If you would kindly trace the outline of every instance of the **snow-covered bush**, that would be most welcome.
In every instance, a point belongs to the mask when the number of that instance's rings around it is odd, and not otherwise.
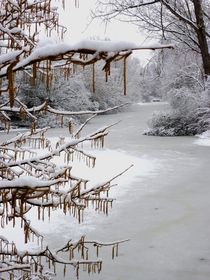
[[[176,89],[176,88],[169,91],[168,95],[168,99],[172,108],[173,109],[177,111],[181,115],[191,114],[193,112],[198,108],[205,106],[206,102],[206,96],[204,92],[197,92],[189,88],[185,87],[180,87],[182,88]]]
[[[191,89],[195,91],[203,91],[204,87],[203,78],[203,74],[202,65],[200,57],[197,53],[193,52],[181,44],[177,44],[174,50],[162,50],[154,55],[144,68],[143,74],[140,80],[141,82],[142,94],[147,102],[154,97],[160,98],[164,100],[168,100],[170,96],[169,93],[172,89],[179,89],[183,87]]]
[[[99,62],[95,64],[95,92],[93,92],[92,65],[84,67],[85,69],[78,67],[75,73],[67,79],[65,77],[61,76],[59,71],[54,75],[53,84],[48,90],[45,84],[40,80],[34,84],[30,85],[27,81],[24,80],[24,75],[20,74],[19,79],[20,88],[19,86],[18,96],[21,101],[29,107],[37,106],[41,104],[47,99],[49,105],[56,109],[60,110],[60,109],[68,111],[91,110],[104,110],[110,107],[118,106],[123,103],[139,101],[140,97],[139,79],[140,68],[139,61],[133,57],[132,59],[128,59],[127,66],[127,84],[126,82],[127,95],[124,97],[123,62],[116,62],[111,65],[111,74],[106,81],[105,73],[102,69],[105,63]],[[47,113],[40,116],[38,125],[42,127],[48,124],[50,119],[51,126],[56,126],[56,118]],[[83,121],[83,117],[74,117],[74,121],[77,123]],[[24,126],[28,123],[24,122]]]
[[[51,91],[50,102],[50,103],[54,108],[55,106],[59,109],[64,108],[62,109],[72,111],[87,110],[91,110],[98,109],[98,105],[91,102],[91,94],[87,89],[84,84],[83,80],[82,75],[81,73],[74,75],[68,79],[67,80],[61,77],[57,77],[56,80],[55,84]]]
[[[137,58],[128,58],[127,61],[127,71],[126,69],[127,74],[126,89],[127,94],[124,97],[124,86],[123,69],[123,65],[122,61],[113,63],[110,67],[110,75],[106,78],[102,69],[104,65],[100,62],[95,65],[95,92],[91,96],[91,101],[99,104],[99,109],[105,109],[109,107],[116,106],[123,103],[128,102],[135,102],[140,100],[141,98],[140,83],[139,83],[141,67]],[[84,81],[87,88],[92,93],[92,70],[91,66],[85,68],[85,70],[83,73]]]
[[[197,59],[190,53],[186,56],[185,52],[181,53],[182,48],[179,46],[178,50],[175,50],[175,54],[170,51],[162,51],[162,58],[161,63],[164,66],[157,80],[157,86],[163,95],[163,99],[167,100],[171,106],[171,110],[168,112],[162,112],[154,114],[152,118],[149,122],[150,130],[145,133],[148,135],[174,136],[187,135],[194,135],[202,132],[209,128],[209,114],[208,110],[209,98],[209,89],[208,82],[204,83],[200,66],[196,63]],[[157,59],[155,56],[155,62]],[[159,61],[160,57],[158,57]]]
[[[173,89],[168,93],[171,107],[171,110],[168,112],[163,112],[155,113],[149,123],[151,129],[144,134],[150,135],[169,136],[194,135],[201,133],[209,129],[210,125],[210,111],[207,106],[209,102],[208,94],[207,90],[199,92],[200,91],[196,92],[191,89],[184,87],[177,89]]]
[[[183,87],[179,88],[173,88],[169,91],[168,95],[168,99],[172,109],[168,112],[162,112],[154,114],[152,118],[149,123],[151,129],[145,133],[148,135],[170,136],[193,135],[198,134],[203,132],[209,128],[209,110],[207,107],[208,102],[208,98],[207,91],[196,91],[191,88]]]
[[[152,120],[150,120],[149,125],[151,129],[145,132],[145,135],[161,136],[190,136],[194,135],[199,134],[209,129],[210,125],[210,109],[198,108],[191,112],[185,115],[176,110],[169,112],[160,112],[154,114]]]

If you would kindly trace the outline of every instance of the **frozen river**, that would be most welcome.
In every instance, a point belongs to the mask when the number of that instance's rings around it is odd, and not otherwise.
[[[147,121],[154,111],[164,109],[168,105],[160,104],[137,104],[129,107],[126,112],[98,117],[92,120],[87,128],[89,132],[105,125],[121,120],[119,124],[111,128],[105,143],[105,150],[94,151],[98,159],[95,170],[89,171],[78,169],[88,176],[92,177],[94,181],[101,180],[106,176],[114,174],[133,163],[134,167],[118,179],[119,184],[110,195],[116,198],[113,208],[108,216],[97,213],[90,209],[86,212],[84,224],[80,225],[72,218],[56,212],[55,216],[47,227],[38,226],[39,230],[45,233],[51,247],[58,247],[64,244],[70,238],[79,238],[82,234],[86,234],[88,239],[96,239],[102,241],[120,240],[129,238],[130,241],[120,246],[119,257],[112,262],[111,257],[111,249],[105,248],[101,256],[104,260],[102,274],[94,276],[81,273],[80,280],[92,279],[106,280],[207,280],[210,276],[210,174],[209,170],[210,164],[210,147],[199,145],[196,137],[155,137],[141,135],[147,127]],[[59,129],[52,132],[51,136],[60,135],[61,131]],[[63,279],[63,275],[60,271],[56,280]]]
[[[112,262],[110,249],[104,249],[104,261],[102,274],[95,276],[81,273],[80,279],[117,280],[205,280],[209,279],[210,273],[210,209],[209,205],[210,195],[210,174],[209,170],[210,162],[210,150],[208,146],[196,145],[196,137],[153,137],[143,136],[142,132],[147,128],[147,121],[154,111],[163,109],[166,105],[161,104],[139,105],[130,106],[126,112],[98,117],[92,121],[88,127],[90,131],[119,120],[123,120],[117,125],[112,128],[106,142],[106,151],[98,152],[99,164],[103,174],[133,162],[135,165],[133,169],[119,179],[119,185],[113,192],[117,199],[108,217],[90,212],[84,225],[80,226],[67,224],[67,218],[60,219],[57,231],[63,232],[63,240],[68,239],[69,235],[78,235],[86,233],[88,238],[107,241],[129,238],[130,242],[121,245],[119,257]],[[54,243],[53,234],[48,232],[49,240]],[[56,279],[62,279],[61,275]]]

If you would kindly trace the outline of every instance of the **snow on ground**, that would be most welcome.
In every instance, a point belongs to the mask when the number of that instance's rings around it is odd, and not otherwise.
[[[132,156],[121,150],[101,149],[90,149],[90,144],[83,144],[84,150],[89,154],[96,156],[96,166],[93,168],[87,167],[84,161],[76,158],[76,156],[72,164],[72,174],[75,176],[81,177],[89,180],[88,186],[92,186],[109,179],[121,172],[132,164],[134,165],[133,167],[120,177],[113,181],[113,184],[118,184],[112,188],[110,192],[110,197],[118,199],[120,197],[122,202],[126,202],[126,194],[129,190],[129,187],[136,181],[138,182],[147,176],[154,176],[160,167],[159,161],[142,156],[141,158]],[[42,234],[48,234],[59,235],[62,231],[62,237],[65,239],[74,238],[78,238],[82,235],[87,233],[95,228],[95,221],[105,214],[98,214],[91,206],[85,210],[84,221],[80,226],[77,220],[69,215],[65,216],[63,212],[59,209],[52,211],[50,220],[46,219],[44,222],[38,220],[38,214],[35,208],[31,210],[27,216],[31,222],[32,226]],[[27,245],[24,245],[24,242],[19,223],[17,221],[15,229],[10,222],[1,234],[5,235],[9,241],[13,241],[17,244],[18,248],[27,249]],[[49,139],[53,148],[56,144],[59,141],[60,137],[49,137]],[[62,155],[54,158],[54,162],[63,165]],[[28,245],[30,249],[36,249],[37,245],[36,243],[29,243]],[[138,186],[142,188],[142,194],[149,191],[143,186]],[[43,150],[35,150],[39,156],[43,154]],[[67,141],[71,138],[66,137],[64,141]],[[112,208],[110,212],[114,211]]]
[[[197,135],[198,139],[195,140],[194,144],[204,146],[210,146],[210,130],[207,131],[199,135]]]
[[[168,103],[169,102],[159,101],[157,102],[138,102],[137,104],[141,106],[151,106],[158,105],[156,106],[163,105],[167,105]]]
[[[72,165],[72,174],[90,180],[89,186],[92,186],[111,178],[125,169],[132,164],[135,165],[123,175],[116,179],[112,184],[119,184],[110,190],[110,197],[115,198],[119,198],[126,203],[126,194],[129,190],[130,185],[136,181],[138,182],[146,176],[151,176],[156,174],[157,170],[160,166],[159,162],[143,157],[141,158],[129,155],[123,151],[119,151],[108,149],[94,149],[88,150],[90,145],[84,145],[86,152],[96,156],[96,166],[93,168],[87,167],[83,161],[75,158]],[[95,228],[95,221],[102,218],[105,214],[98,214],[91,206],[85,210],[84,221],[81,225],[78,225],[78,221],[67,214],[67,217],[60,210],[55,210],[49,222],[45,221],[44,223],[37,220],[38,219],[33,220],[33,226],[39,229],[43,234],[59,233],[62,231],[63,238],[77,238],[84,234],[86,234]],[[50,138],[51,143],[55,143],[58,139],[54,138]],[[142,194],[147,191],[142,185]],[[113,210],[111,208],[110,214]]]

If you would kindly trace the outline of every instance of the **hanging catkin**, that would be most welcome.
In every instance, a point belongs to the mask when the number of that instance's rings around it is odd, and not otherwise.
[[[35,85],[36,75],[37,77],[37,72],[36,63],[34,63],[32,67],[32,85]]]
[[[9,98],[10,107],[13,107],[14,105],[15,98],[15,94],[14,77],[13,68],[17,63],[17,61],[15,61],[9,65],[7,69],[8,86]]]
[[[126,84],[127,80],[127,79],[126,75],[127,77],[126,69],[126,56],[124,59],[123,66],[123,70],[124,84],[124,94],[126,97],[127,91],[126,93],[127,89],[127,82]]]
[[[94,94],[95,92],[95,65],[93,62],[92,67],[92,88]]]

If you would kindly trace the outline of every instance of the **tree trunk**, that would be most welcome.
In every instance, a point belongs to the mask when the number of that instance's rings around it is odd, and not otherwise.
[[[197,27],[198,27],[196,31],[200,49],[201,53],[204,70],[205,75],[210,75],[210,52],[209,52],[207,40],[205,26],[203,15],[202,4],[202,0],[193,0],[194,7],[196,19]]]

